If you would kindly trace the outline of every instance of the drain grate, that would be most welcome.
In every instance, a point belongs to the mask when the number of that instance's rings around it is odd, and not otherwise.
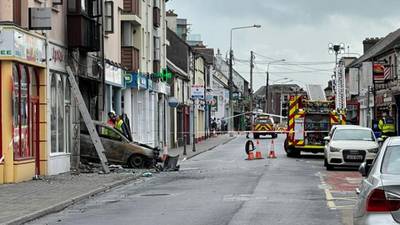
[[[143,194],[139,196],[148,197],[152,197],[163,196],[167,196],[171,194],[163,193],[155,193],[153,194]]]

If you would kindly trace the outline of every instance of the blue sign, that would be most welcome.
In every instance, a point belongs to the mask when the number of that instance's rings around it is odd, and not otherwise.
[[[148,87],[148,79],[146,76],[142,75],[139,73],[132,73],[126,76],[125,77],[125,83],[126,87],[142,89],[147,89]]]

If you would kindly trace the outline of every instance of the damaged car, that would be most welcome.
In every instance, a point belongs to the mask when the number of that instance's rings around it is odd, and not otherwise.
[[[154,167],[160,160],[160,149],[151,147],[146,145],[131,141],[118,130],[111,126],[98,121],[94,121],[94,124],[104,147],[106,157],[109,163],[118,164],[132,168]],[[96,150],[88,131],[86,130],[81,130],[80,141],[80,151],[81,158],[89,160],[99,160]]]

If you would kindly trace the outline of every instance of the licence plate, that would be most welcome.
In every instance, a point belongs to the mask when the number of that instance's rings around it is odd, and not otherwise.
[[[346,159],[351,160],[358,160],[359,161],[363,160],[363,156],[361,155],[348,155],[347,154]]]

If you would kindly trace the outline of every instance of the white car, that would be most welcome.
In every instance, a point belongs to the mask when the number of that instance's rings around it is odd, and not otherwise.
[[[336,166],[345,166],[358,167],[362,162],[372,163],[378,151],[379,147],[378,139],[375,136],[372,129],[359,126],[349,125],[336,125],[330,134],[331,135],[324,138],[326,142],[325,149],[324,148],[325,161],[324,163],[327,170],[332,170]]]

